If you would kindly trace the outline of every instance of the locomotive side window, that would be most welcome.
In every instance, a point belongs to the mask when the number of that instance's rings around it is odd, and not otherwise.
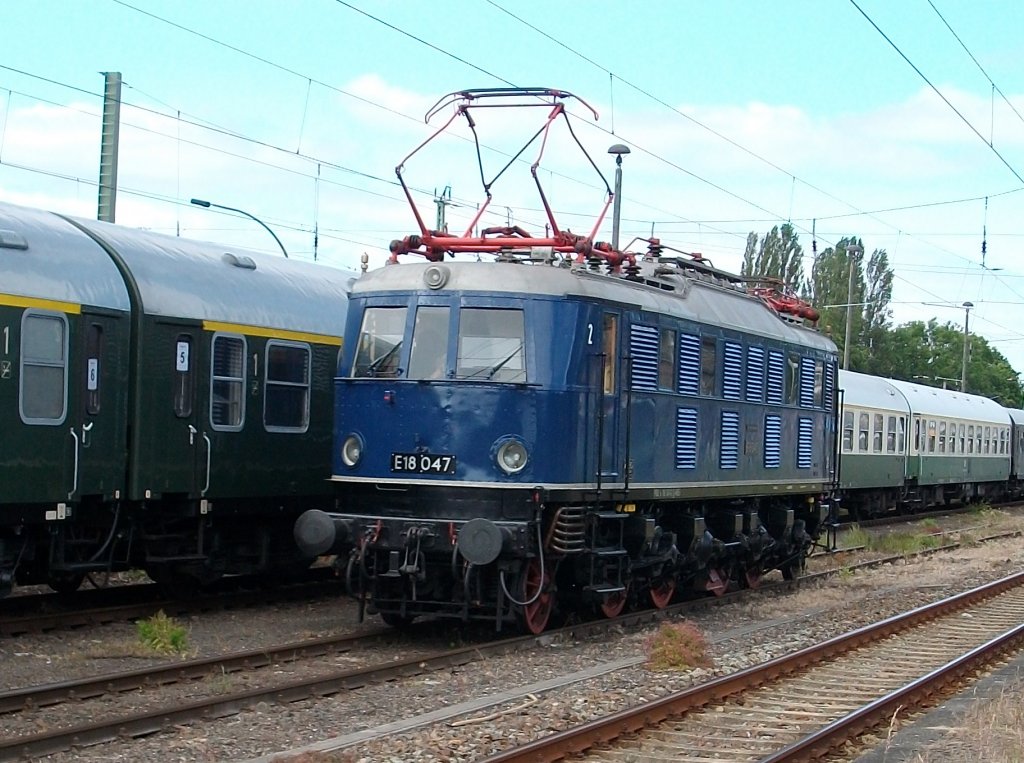
[[[23,316],[21,330],[22,343],[19,380],[19,402],[21,420],[27,424],[56,425],[62,423],[66,415],[67,399],[68,328],[66,316],[60,314],[26,311]]]
[[[763,402],[765,397],[765,355],[763,347],[750,346],[747,350],[746,400],[752,402]]]
[[[617,327],[618,323],[617,316],[606,313],[603,318],[603,332],[602,349],[604,357],[603,370],[603,388],[604,394],[614,394],[616,390],[616,361]]]
[[[214,429],[240,431],[244,422],[245,391],[245,341],[243,337],[217,334],[213,338],[210,410],[210,421]]]
[[[90,415],[97,415],[100,411],[100,373],[103,345],[103,325],[93,323],[88,326],[86,340],[86,352],[87,358],[85,388],[85,402],[86,412]]]
[[[675,376],[676,330],[664,329],[660,333],[658,380],[658,388],[665,390],[670,390],[674,389]]]
[[[460,311],[456,377],[462,379],[474,379],[504,382],[527,382],[524,347],[525,337],[523,311],[519,309],[498,309],[464,308]]]
[[[824,362],[818,359],[814,364],[813,402],[814,407],[822,407],[824,400]]]
[[[777,351],[770,351],[768,359],[767,390],[767,402],[770,404],[782,404],[784,396],[784,358],[782,353]]]
[[[177,418],[185,418],[191,416],[193,404],[194,377],[192,359],[192,335],[182,334],[176,338],[175,347],[175,367],[173,401],[174,412]]]
[[[276,341],[268,341],[266,349],[264,396],[264,426],[268,431],[303,432],[309,427],[309,412],[311,351],[309,345]]]
[[[792,405],[796,405],[800,399],[801,395],[800,357],[794,353],[788,354],[788,370],[786,384],[786,403]]]
[[[365,310],[356,353],[352,375],[356,377],[397,377],[400,371],[399,367],[400,351],[404,334],[407,309],[403,307],[370,307]]]
[[[409,366],[408,379],[445,379],[447,368],[448,336],[450,317],[450,309],[446,306],[420,306],[415,315]]]
[[[716,338],[707,336],[702,338],[701,347],[700,378],[700,395],[705,396],[714,396],[716,389],[717,343]]]

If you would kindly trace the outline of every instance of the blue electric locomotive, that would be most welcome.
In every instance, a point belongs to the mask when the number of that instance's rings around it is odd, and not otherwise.
[[[632,599],[665,606],[681,586],[720,593],[731,585],[754,585],[767,570],[795,573],[822,525],[834,476],[836,351],[832,342],[804,324],[805,306],[751,292],[744,280],[718,270],[697,256],[669,253],[653,238],[641,257],[559,230],[549,210],[552,234],[537,239],[516,228],[494,229],[474,237],[427,231],[392,244],[393,254],[422,253],[428,263],[391,265],[359,279],[350,296],[344,355],[336,388],[334,479],[340,486],[337,512],[308,511],[295,525],[296,540],[305,553],[335,553],[353,593],[388,622],[401,625],[422,614],[519,623],[532,633],[544,630],[553,611],[595,608],[612,617]],[[494,253],[495,262],[442,262],[445,251]],[[566,94],[552,90],[552,122]],[[459,111],[487,95],[470,90]]]

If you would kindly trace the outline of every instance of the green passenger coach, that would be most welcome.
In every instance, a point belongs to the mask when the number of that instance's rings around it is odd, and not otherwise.
[[[88,573],[139,567],[177,591],[229,573],[280,574],[308,563],[291,542],[290,525],[302,510],[331,504],[329,487],[333,381],[341,345],[350,273],[288,259],[0,204],[0,422],[4,445],[0,452],[0,588],[42,581],[62,590],[75,588]]]
[[[843,392],[840,428],[841,469],[840,482],[846,512],[858,517],[875,515],[906,506],[932,505],[999,497],[1010,488],[1013,424],[1008,410],[985,397],[841,370],[839,377]]]

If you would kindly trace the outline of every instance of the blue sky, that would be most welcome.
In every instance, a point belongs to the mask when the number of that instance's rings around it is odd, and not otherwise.
[[[937,319],[963,325],[962,301],[972,301],[971,325],[1024,371],[1024,146],[1024,3],[992,0],[847,0],[571,2],[520,0],[306,0],[282,3],[265,0],[36,0],[0,4],[0,199],[87,216],[95,216],[103,71],[120,71],[124,79],[117,222],[275,252],[275,242],[251,221],[189,206],[192,196],[247,210],[272,226],[294,257],[314,258],[313,227],[321,232],[315,254],[324,264],[356,267],[363,252],[380,265],[390,240],[415,231],[414,221],[394,182],[395,165],[431,132],[422,115],[442,95],[457,89],[512,85],[566,88],[583,98],[601,113],[596,124],[574,105],[574,127],[609,181],[615,169],[606,147],[622,141],[634,150],[624,161],[623,240],[652,233],[685,251],[701,251],[721,267],[738,270],[747,233],[792,220],[810,260],[812,228],[822,249],[846,234],[861,236],[867,250],[886,249],[895,272],[894,321]],[[431,220],[433,190],[451,186],[450,226],[466,225],[482,196],[472,148],[463,139],[445,136],[408,162],[405,175]],[[543,182],[563,225],[585,231],[602,206],[602,181],[560,135],[545,154]],[[539,204],[523,166],[514,166],[495,187],[490,225],[507,222],[542,231]],[[536,120],[530,123],[482,121],[485,166],[496,169]],[[987,228],[987,269],[981,267],[982,226]],[[902,59],[883,32],[922,73]],[[611,238],[609,221],[598,238]]]

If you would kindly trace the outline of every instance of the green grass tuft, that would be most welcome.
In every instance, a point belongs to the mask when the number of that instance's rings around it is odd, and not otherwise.
[[[182,654],[188,649],[187,638],[187,630],[161,610],[149,618],[137,621],[136,626],[140,642],[149,649],[160,654]]]
[[[705,636],[694,624],[688,621],[677,623],[663,623],[659,628],[645,643],[645,652],[647,656],[647,667],[652,670],[685,670],[697,667],[709,667],[713,664]]]

